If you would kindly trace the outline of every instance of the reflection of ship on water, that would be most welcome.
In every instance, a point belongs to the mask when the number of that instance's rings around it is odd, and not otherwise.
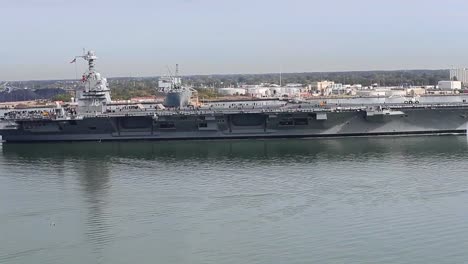
[[[93,252],[98,260],[102,259],[104,255],[103,251],[106,245],[111,242],[116,237],[111,231],[111,220],[107,215],[106,211],[109,210],[109,203],[108,199],[110,184],[110,177],[108,163],[100,161],[99,159],[85,159],[83,160],[78,160],[76,165],[77,173],[79,177],[79,182],[84,199],[87,205],[85,233],[87,241],[92,245]]]
[[[54,220],[59,226],[61,221],[72,218],[76,215],[79,219],[80,225],[73,228],[73,234],[77,234],[67,244],[76,246],[89,245],[93,254],[87,258],[95,258],[99,264],[106,253],[104,251],[107,244],[112,243],[117,233],[112,227],[116,221],[110,217],[112,205],[114,201],[110,201],[111,178],[110,163],[109,157],[95,146],[89,145],[84,146],[65,144],[53,144],[37,148],[27,144],[0,144],[1,156],[3,161],[19,162],[27,173],[23,176],[39,181],[58,181],[60,186],[47,185],[54,201],[48,206],[57,207],[60,211],[69,209],[72,213],[65,215],[58,219]],[[66,193],[69,188],[74,195],[79,194],[80,199],[71,203],[67,194],[64,196],[58,195],[62,190]],[[19,166],[6,166],[5,170],[17,168]],[[42,171],[39,176],[35,171]],[[80,208],[75,207],[78,202]],[[49,250],[56,250],[55,246]],[[71,181],[74,187],[70,187]],[[109,150],[104,147],[104,151]],[[74,149],[74,151],[67,150]]]
[[[106,181],[98,181],[100,187],[106,188],[108,172],[107,163],[114,158],[122,158],[140,160],[152,160],[171,163],[177,160],[190,160],[198,162],[220,160],[245,161],[256,159],[263,160],[274,163],[280,161],[292,162],[305,159],[312,161],[325,157],[328,161],[341,161],[350,157],[369,158],[375,158],[385,153],[401,154],[407,156],[442,155],[446,153],[458,153],[463,156],[468,150],[468,145],[465,137],[427,137],[374,138],[310,140],[298,139],[283,140],[279,139],[261,140],[203,141],[140,142],[104,142],[97,145],[91,142],[87,143],[59,143],[53,144],[39,143],[32,148],[30,144],[3,144],[2,149],[4,158],[16,159],[20,157],[25,162],[40,166],[39,161],[43,163],[54,162],[58,159],[65,161],[74,161],[80,164],[85,161],[90,161],[78,166],[86,166],[88,171],[83,179],[83,187],[88,182],[96,181],[101,174],[107,179]],[[100,170],[92,167],[102,163],[104,165]],[[93,188],[84,190],[93,191]]]

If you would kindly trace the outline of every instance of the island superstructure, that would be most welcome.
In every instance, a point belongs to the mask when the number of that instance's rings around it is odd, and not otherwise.
[[[169,83],[164,104],[152,103],[116,103],[111,100],[111,94],[107,81],[95,68],[97,57],[94,52],[90,51],[78,57],[88,61],[88,69],[82,77],[83,86],[77,93],[74,103],[43,108],[12,109],[3,112],[0,122],[0,134],[5,142],[51,141],[116,140],[137,140],[208,139],[313,137],[371,136],[390,135],[466,133],[468,121],[468,104],[461,102],[442,103],[438,102],[415,104],[411,103],[403,104],[318,104],[313,101],[276,99],[233,101],[222,101],[199,104],[195,99],[194,90],[183,86],[176,69],[176,75],[169,78]]]

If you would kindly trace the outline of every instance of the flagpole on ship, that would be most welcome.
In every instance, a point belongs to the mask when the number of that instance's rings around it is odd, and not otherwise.
[[[81,56],[75,56],[74,58],[70,63],[76,64],[75,65],[75,77],[76,81],[80,82],[79,81],[78,79],[77,64],[77,58],[85,58],[86,54],[86,51],[84,47],[83,50],[83,55]],[[76,88],[75,86],[74,93],[74,100],[76,100],[77,96],[77,89],[79,85],[79,83]],[[82,81],[84,80],[82,79],[81,79]]]
[[[77,63],[74,63],[75,67],[75,78],[78,82],[77,71]]]
[[[75,80],[78,81],[77,67],[77,63],[76,62],[77,57],[76,57],[69,63],[73,63],[75,67]],[[79,85],[77,85],[74,90],[74,99],[71,101],[75,101],[76,100],[77,92],[77,86]]]

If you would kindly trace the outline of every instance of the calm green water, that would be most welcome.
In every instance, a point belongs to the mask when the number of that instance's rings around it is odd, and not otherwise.
[[[441,137],[375,138],[321,140],[292,140],[189,142],[66,143],[62,144],[3,144],[0,153],[0,263],[266,263],[468,263],[468,144],[467,137],[446,136]]]

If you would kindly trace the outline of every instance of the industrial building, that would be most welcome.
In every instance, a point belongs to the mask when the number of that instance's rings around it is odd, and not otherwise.
[[[219,94],[222,95],[226,95],[230,96],[237,95],[245,95],[246,93],[246,89],[242,88],[219,88],[218,91]]]
[[[455,81],[460,81],[463,85],[468,86],[468,69],[466,68],[462,68],[458,69],[451,69],[450,72],[450,80]]]
[[[462,86],[462,82],[460,81],[439,81],[438,84],[438,88],[442,90],[460,90]]]

